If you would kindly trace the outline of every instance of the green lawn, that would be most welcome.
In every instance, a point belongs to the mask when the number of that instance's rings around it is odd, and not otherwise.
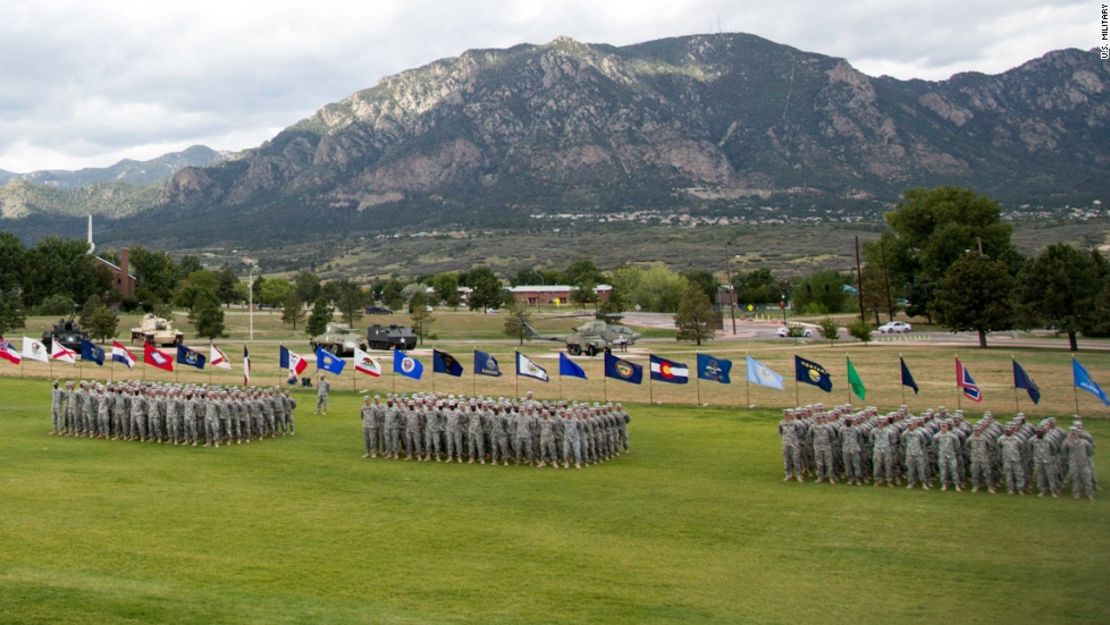
[[[308,417],[304,397],[296,437],[215,450],[50,437],[46,382],[0,378],[0,623],[19,623],[629,623],[1110,623],[1110,503],[949,493],[782,483],[774,413],[667,406],[633,406],[632,454],[582,471],[362,460],[354,394],[337,394],[329,418]],[[1089,426],[1105,450],[1110,423],[1091,420]],[[1110,473],[1104,450],[1097,463],[1105,484]]]

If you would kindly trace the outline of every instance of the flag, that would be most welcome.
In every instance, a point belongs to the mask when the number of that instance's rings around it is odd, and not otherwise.
[[[650,378],[653,380],[679,384],[687,384],[689,377],[689,372],[686,364],[673,361],[653,355],[649,355],[650,373]]]
[[[847,374],[848,382],[855,396],[861,401],[865,401],[866,395],[866,388],[863,382],[849,357],[846,356],[847,366]]]
[[[422,378],[423,366],[421,362],[414,358],[394,351],[393,369],[394,373],[418,380]]]
[[[51,351],[51,359],[71,364],[76,364],[76,359],[78,354],[64,346],[61,342],[55,338],[52,342]]]
[[[15,349],[14,345],[0,337],[0,357],[12,363],[17,365],[21,363],[22,357],[19,351]]]
[[[243,381],[244,386],[249,385],[252,371],[252,365],[249,352],[247,346],[244,344],[243,351]]]
[[[152,343],[147,342],[144,346],[144,363],[166,371],[173,371],[173,358],[167,353],[155,348]]]
[[[795,355],[795,373],[797,381],[816,386],[827,392],[831,392],[833,387],[831,379],[831,374],[822,366],[814,361],[808,360]]]
[[[913,389],[915,395],[919,393],[919,388],[912,375],[904,359],[900,355],[901,379],[901,385]]]
[[[200,369],[204,369],[206,362],[205,356],[199,352],[180,343],[177,347],[177,363],[193,367]]]
[[[604,363],[604,373],[605,377],[609,377],[635,384],[641,384],[643,368],[642,366],[617,357],[606,351]]]
[[[280,346],[279,359],[279,367],[289,371],[289,384],[295,384],[298,376],[302,374],[308,365],[307,360],[283,346]]]
[[[316,366],[318,370],[324,370],[336,375],[341,375],[346,363],[343,359],[329,352],[322,347],[316,347]]]
[[[516,375],[538,379],[545,382],[549,382],[549,375],[545,369],[520,352],[516,352]]]
[[[359,348],[355,346],[353,360],[355,370],[375,378],[381,377],[382,373],[382,368],[381,364],[378,360]]]
[[[783,376],[775,372],[759,361],[747,355],[746,358],[747,381],[753,384],[770,387],[779,390],[784,390],[784,380]]]
[[[229,359],[223,351],[213,344],[210,345],[209,367],[231,370],[231,364]]]
[[[1077,359],[1073,358],[1072,362],[1073,366],[1073,370],[1074,386],[1078,388],[1086,391],[1098,397],[1106,406],[1110,406],[1110,399],[1096,382],[1094,382],[1087,371]]]
[[[570,359],[565,353],[560,352],[559,363],[559,370],[560,376],[577,377],[583,379],[587,379],[587,376],[583,368]]]
[[[132,369],[136,361],[136,356],[129,351],[126,347],[117,341],[113,341],[112,352],[112,361],[119,362]]]
[[[973,401],[978,402],[982,401],[982,395],[981,390],[976,384],[970,373],[964,366],[958,357],[956,359],[956,377],[957,387],[960,388],[965,396]]]
[[[1040,396],[1040,392],[1039,388],[1016,360],[1012,360],[1014,380],[1014,387],[1026,390],[1031,400],[1035,404],[1039,404]]]
[[[105,351],[100,347],[94,344],[87,339],[82,339],[81,346],[81,359],[83,360],[95,362],[98,366],[103,366],[105,359]]]
[[[450,354],[433,349],[433,371],[437,373],[445,373],[457,377],[462,375],[463,371],[462,365]]]
[[[730,384],[731,380],[730,375],[732,364],[731,360],[717,358],[707,354],[696,354],[697,364],[697,378],[718,382],[724,384]]]
[[[485,352],[474,350],[474,369],[476,374],[494,377],[498,377],[502,376],[502,372],[495,357]]]
[[[42,362],[48,362],[49,354],[44,345],[41,341],[29,338],[24,335],[23,340],[22,358],[25,358]]]

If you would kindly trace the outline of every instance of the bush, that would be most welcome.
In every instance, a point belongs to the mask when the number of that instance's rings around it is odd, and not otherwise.
[[[818,302],[809,302],[802,308],[801,313],[808,316],[817,315],[827,315],[830,311],[825,305]]]
[[[44,299],[36,309],[36,313],[40,315],[69,315],[75,312],[76,308],[76,303],[71,297],[61,294],[55,294]]]
[[[870,324],[863,320],[857,319],[847,327],[849,334],[865,344],[871,341],[873,328]]]
[[[829,317],[825,317],[820,324],[820,332],[823,338],[831,342],[839,339],[839,328],[837,323]]]

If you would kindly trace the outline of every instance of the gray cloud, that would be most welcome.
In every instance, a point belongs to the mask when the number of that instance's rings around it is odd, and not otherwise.
[[[994,1],[938,0],[927,3],[875,0],[767,2],[726,0],[635,0],[595,1],[493,0],[461,2],[427,0],[356,2],[274,0],[266,3],[202,0],[186,3],[58,0],[45,2],[15,0],[6,4],[0,41],[0,168],[12,171],[106,165],[122,157],[145,158],[200,142],[222,150],[252,147],[322,105],[373,85],[382,77],[472,48],[506,47],[520,42],[543,43],[563,34],[588,42],[628,44],[657,38],[715,31],[748,32],[805,50],[843,57],[866,73],[941,80],[958,71],[1000,72],[1056,48],[1096,46],[1097,5],[1086,1]]]

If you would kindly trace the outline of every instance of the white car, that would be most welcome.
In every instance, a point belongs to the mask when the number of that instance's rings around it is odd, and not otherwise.
[[[790,336],[790,331],[791,327],[786,326],[780,326],[776,332],[777,336],[781,338],[785,338]],[[798,329],[801,333],[801,336],[808,338],[813,336],[813,329],[802,326],[791,326]]]
[[[878,331],[883,334],[904,333],[911,332],[912,328],[911,324],[900,321],[893,321],[882,325],[878,329]]]

